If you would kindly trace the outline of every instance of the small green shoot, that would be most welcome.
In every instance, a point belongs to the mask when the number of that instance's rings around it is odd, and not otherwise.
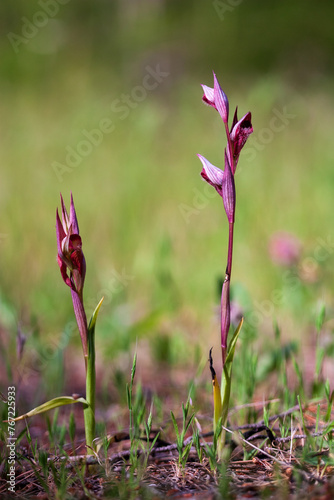
[[[184,469],[187,461],[192,444],[192,439],[185,445],[184,441],[187,432],[192,423],[195,414],[193,412],[189,417],[190,403],[190,399],[188,398],[186,405],[182,404],[182,426],[181,431],[179,431],[178,424],[173,412],[171,410],[171,415],[172,421],[176,436],[176,443],[178,454],[178,465]]]

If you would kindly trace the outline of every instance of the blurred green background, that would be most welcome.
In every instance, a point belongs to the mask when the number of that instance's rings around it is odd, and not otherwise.
[[[251,110],[254,130],[241,156],[237,176],[237,213],[233,273],[234,297],[246,312],[254,311],[258,330],[266,336],[271,335],[274,317],[282,324],[285,337],[303,336],[320,300],[332,307],[334,195],[333,89],[334,61],[334,5],[329,2],[291,1],[100,0],[96,2],[68,0],[2,0],[0,5],[1,159],[0,188],[0,323],[14,338],[18,324],[33,343],[34,335],[49,342],[63,338],[64,326],[74,319],[69,290],[62,281],[56,259],[55,214],[61,191],[67,204],[73,191],[87,265],[85,297],[89,313],[103,294],[106,300],[100,314],[97,342],[103,358],[106,362],[138,338],[143,349],[155,349],[154,356],[163,359],[169,354],[181,360],[197,344],[206,348],[220,344],[216,314],[218,284],[226,266],[227,224],[221,200],[201,179],[198,152],[218,166],[222,166],[226,136],[218,114],[202,104],[201,82],[212,87],[214,70],[230,101],[231,111],[238,104],[240,116]],[[268,249],[270,238],[278,231],[286,231],[299,238],[302,250],[298,262],[288,269],[271,261]],[[62,346],[80,341],[65,336]]]

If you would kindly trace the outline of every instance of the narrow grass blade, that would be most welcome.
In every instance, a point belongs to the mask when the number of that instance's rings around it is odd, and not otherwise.
[[[26,413],[12,420],[17,421],[22,420],[33,416],[65,405],[78,403],[82,403],[87,407],[87,400],[81,397],[76,399],[73,397],[65,396],[61,396],[48,401]]]
[[[173,412],[171,410],[170,414],[171,413],[172,422],[173,424],[177,439],[178,442],[180,438],[177,422]]]

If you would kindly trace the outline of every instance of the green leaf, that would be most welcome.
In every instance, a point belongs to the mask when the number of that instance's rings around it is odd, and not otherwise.
[[[185,463],[187,459],[191,448],[193,443],[191,440],[186,446],[183,451],[182,454],[181,459],[185,461]]]
[[[132,400],[131,395],[130,388],[129,384],[126,384],[126,393],[128,409],[131,410],[132,408]]]
[[[186,425],[184,433],[185,435],[188,430],[193,420],[195,413],[193,413],[190,417],[188,423]]]
[[[175,431],[177,437],[177,441],[179,441],[179,432],[177,422],[175,417],[172,411],[171,410],[171,415],[172,421]]]
[[[264,406],[263,409],[263,417],[264,425],[268,427],[269,427],[269,414],[268,410],[266,406]]]
[[[227,421],[227,416],[230,396],[232,367],[233,361],[236,345],[241,329],[243,322],[243,317],[233,335],[228,348],[227,355],[223,369],[222,376],[221,388],[222,410],[222,425],[225,426]]]
[[[19,421],[30,417],[65,405],[78,403],[82,403],[87,407],[87,400],[81,397],[76,399],[73,397],[66,396],[62,396],[53,399],[37,407],[23,415],[20,416],[12,420]]]
[[[160,432],[158,432],[154,438],[151,445],[149,449],[150,451],[153,450],[153,449],[160,434]]]
[[[319,313],[316,319],[316,329],[318,334],[319,334],[321,330],[325,319],[326,309],[324,304],[323,304],[320,309]]]
[[[133,362],[131,372],[131,388],[132,386],[134,381],[136,370],[137,359],[137,355],[136,351],[134,355]]]
[[[88,336],[90,332],[95,330],[95,327],[98,313],[104,299],[104,297],[102,297],[95,309],[90,320],[88,328]]]

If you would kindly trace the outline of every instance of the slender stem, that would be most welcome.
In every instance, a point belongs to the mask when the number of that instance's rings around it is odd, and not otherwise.
[[[85,431],[87,451],[88,455],[94,453],[93,446],[93,442],[95,438],[95,396],[96,388],[95,349],[95,326],[98,313],[103,301],[103,297],[98,304],[94,311],[87,330],[88,348],[88,355],[86,369],[86,397],[87,405],[84,409],[84,415]]]
[[[230,325],[230,291],[229,293],[230,283],[228,278],[226,274],[222,289],[221,302],[221,339],[222,361],[222,365],[224,366],[227,354],[227,341],[228,333]]]
[[[226,270],[226,274],[228,274],[230,280],[231,275],[232,265],[233,246],[234,228],[234,221],[233,223],[229,223],[229,232],[228,251],[227,266]]]
[[[88,329],[88,358],[86,374],[86,394],[87,406],[84,410],[85,435],[86,437],[87,454],[92,454],[93,441],[95,437],[95,389],[96,383],[95,360],[95,324],[93,327]]]
[[[225,277],[222,289],[221,304],[221,339],[222,359],[222,363],[224,367],[227,353],[227,341],[230,325],[230,281],[232,266],[233,241],[234,229],[234,223],[229,223],[229,233],[228,252],[227,265],[226,270]]]

